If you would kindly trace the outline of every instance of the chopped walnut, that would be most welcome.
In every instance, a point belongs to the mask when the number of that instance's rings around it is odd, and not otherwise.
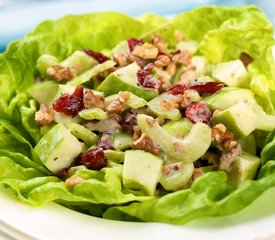
[[[234,134],[227,130],[227,128],[222,124],[218,124],[214,126],[211,131],[211,136],[212,140],[223,147],[223,149],[229,152],[232,148],[236,146],[237,144]]]
[[[70,67],[63,67],[59,65],[55,65],[53,66],[48,68],[47,70],[47,74],[51,77],[57,81],[68,81],[72,79],[75,75],[72,71]]]
[[[170,64],[171,62],[171,58],[170,60],[169,56],[165,55],[159,55],[155,61],[154,62],[154,66],[159,67],[157,68],[162,68]]]
[[[88,128],[91,131],[97,131],[103,133],[115,133],[121,131],[122,128],[118,121],[116,119],[112,118],[109,117],[109,118],[101,120],[96,122],[92,121],[85,124],[84,123],[84,127]]]
[[[86,89],[84,93],[84,97],[83,100],[85,108],[90,108],[97,107],[103,109],[104,109],[105,105],[104,97],[103,96],[94,94],[90,89]]]
[[[192,61],[192,55],[191,53],[187,51],[183,51],[183,52],[178,53],[173,56],[172,59],[173,62],[183,64],[181,65],[187,66],[191,65]]]
[[[107,111],[111,113],[121,113],[123,110],[125,104],[128,100],[130,96],[130,93],[127,91],[120,91],[118,95],[119,95],[117,100],[113,101],[107,108]]]
[[[38,124],[40,126],[44,126],[50,124],[54,121],[54,111],[52,106],[48,106],[48,105],[41,104],[39,111],[38,110],[35,114],[35,120]]]
[[[131,54],[127,52],[125,53],[120,53],[114,56],[114,58],[115,62],[119,65],[117,66],[123,67],[128,65],[133,62],[131,56]]]
[[[85,180],[85,179],[79,176],[75,175],[72,176],[67,179],[66,178],[65,185],[69,187],[73,187],[79,184]]]
[[[211,133],[212,142],[214,142],[221,146],[225,152],[223,152],[221,157],[220,160],[220,169],[228,171],[229,170],[232,163],[238,158],[242,151],[241,146],[236,140],[234,134],[227,130],[225,126],[222,124],[217,124],[212,128]]]
[[[183,162],[178,162],[174,163],[171,163],[164,165],[162,171],[165,176],[169,176],[173,171],[177,171],[183,168]]]
[[[155,35],[155,34],[151,36],[152,42],[153,45],[158,48],[161,52],[165,52],[166,51],[168,47],[168,43],[162,38],[158,35]]]
[[[166,73],[171,76],[175,74],[176,70],[176,63],[175,62],[171,62],[167,67],[166,69]]]
[[[154,45],[147,43],[142,44],[144,45],[138,46],[133,50],[132,54],[133,54],[143,59],[153,59],[157,57],[159,52],[157,47],[153,46]]]
[[[156,155],[159,153],[160,149],[153,141],[149,136],[144,133],[142,133],[141,137],[134,142],[133,144],[133,148],[136,149],[140,150],[144,150],[148,152],[150,152]]]
[[[179,108],[179,104],[175,101],[168,101],[163,99],[160,103],[160,107],[164,110],[167,110],[168,111],[172,109],[176,109]]]
[[[104,71],[100,72],[97,74],[97,78],[102,79],[104,80],[108,75],[117,70],[117,68],[116,67],[112,67],[112,68],[107,69]]]

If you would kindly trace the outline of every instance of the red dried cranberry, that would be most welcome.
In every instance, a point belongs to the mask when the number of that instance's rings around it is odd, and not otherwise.
[[[79,87],[76,88],[73,94],[65,94],[61,96],[60,97],[60,98],[54,101],[52,105],[53,105],[54,110],[58,112],[62,112],[67,115],[70,116],[75,117],[78,113],[80,111],[84,108],[83,97],[83,88],[79,86]]]
[[[135,49],[136,46],[139,46],[143,44],[144,42],[144,40],[142,39],[130,38],[127,40],[129,48],[131,52]]]
[[[188,106],[185,111],[185,115],[187,119],[188,119],[193,123],[202,122],[208,124],[209,124],[210,120],[212,116],[212,113],[205,102],[201,101],[202,102],[193,103]]]
[[[55,175],[60,178],[64,180],[68,177],[68,168],[64,168],[60,170],[55,174]]]
[[[175,85],[168,90],[168,92],[174,95],[183,94],[186,89],[187,89],[187,87],[181,84],[177,84]]]
[[[214,93],[220,90],[224,85],[224,83],[216,82],[203,82],[205,83],[200,83],[189,87],[189,89],[195,90],[201,94],[207,94]]]
[[[83,51],[88,55],[94,58],[100,63],[102,63],[110,59],[110,58],[99,52],[97,52],[87,48],[86,47]]]
[[[153,65],[154,64],[150,63],[143,68],[138,70],[137,75],[138,81],[143,87],[157,89],[160,87],[160,84],[158,80],[152,75]]]
[[[94,170],[99,170],[107,166],[108,165],[108,161],[104,154],[102,147],[97,149],[89,150],[81,154],[78,159],[79,163],[79,164],[84,165],[89,169]]]

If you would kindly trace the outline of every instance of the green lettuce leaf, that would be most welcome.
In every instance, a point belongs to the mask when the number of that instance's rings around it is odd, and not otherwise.
[[[202,55],[206,56],[209,61],[214,64],[223,61],[238,59],[242,51],[248,54],[255,60],[247,67],[251,78],[251,88],[258,97],[257,99],[268,113],[274,114],[274,96],[275,84],[274,80],[275,76],[275,68],[274,59],[272,55],[272,48],[275,43],[273,36],[273,27],[271,23],[261,11],[255,5],[235,8],[227,7],[210,7],[198,8],[188,13],[184,13],[175,17],[174,22],[176,28],[182,30],[188,38],[194,39],[200,42],[199,50]]]

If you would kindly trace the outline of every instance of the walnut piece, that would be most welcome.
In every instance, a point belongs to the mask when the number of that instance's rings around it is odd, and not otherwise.
[[[117,66],[123,67],[128,65],[133,62],[131,56],[131,54],[127,52],[123,53],[120,53],[115,55],[114,58],[115,62],[119,65]]]
[[[133,148],[136,149],[140,150],[144,150],[148,152],[150,152],[156,155],[159,153],[160,149],[153,141],[149,136],[144,133],[143,132],[139,139],[136,140],[133,144]]]
[[[164,52],[166,51],[168,47],[168,43],[162,38],[158,35],[155,34],[151,36],[152,42],[152,44],[156,47],[161,51]]]
[[[161,68],[167,66],[171,63],[171,58],[170,60],[169,56],[165,55],[159,55],[155,61],[154,62],[154,66],[159,67],[157,68]]]
[[[107,108],[107,111],[110,113],[121,113],[123,110],[125,104],[128,100],[130,96],[130,93],[127,91],[120,91],[118,95],[118,99],[113,101]]]
[[[47,74],[55,80],[58,81],[68,81],[72,79],[75,75],[72,71],[70,67],[63,67],[59,65],[55,65],[53,66],[48,68],[47,70]]]
[[[79,176],[75,175],[72,176],[67,179],[66,178],[65,185],[69,187],[73,187],[79,184],[85,180],[85,179]]]
[[[187,66],[191,65],[192,61],[192,54],[188,51],[183,51],[179,53],[176,53],[172,58],[172,60],[173,62],[181,64],[187,67]]]
[[[158,48],[154,46],[153,45],[148,43],[145,43],[140,46],[138,46],[133,50],[132,54],[133,54],[143,59],[153,59],[157,57],[159,52]]]
[[[52,106],[44,105],[46,104],[41,104],[39,111],[38,110],[35,114],[35,120],[39,126],[44,126],[50,124],[54,121],[54,111]]]
[[[91,108],[95,107],[99,108],[104,109],[105,105],[104,97],[103,96],[94,94],[90,89],[86,89],[84,93],[84,97],[83,100],[85,108]]]
[[[179,108],[179,104],[175,101],[171,101],[163,100],[160,102],[160,106],[163,110],[168,111],[172,109],[176,109]]]

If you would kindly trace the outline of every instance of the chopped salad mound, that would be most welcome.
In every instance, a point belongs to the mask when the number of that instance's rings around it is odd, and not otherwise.
[[[134,19],[122,14],[109,12],[66,17],[55,22],[47,21],[41,24],[22,40],[12,43],[6,52],[0,56],[0,91],[2,98],[0,102],[0,139],[3,146],[0,150],[0,183],[17,195],[19,199],[33,205],[42,205],[54,201],[80,212],[103,218],[128,221],[152,221],[182,224],[199,217],[231,214],[247,206],[270,187],[275,186],[274,136],[275,122],[273,93],[274,89],[275,65],[272,57],[273,27],[260,10],[253,6],[235,8],[231,7],[203,7],[181,14],[170,20],[151,14]]]

